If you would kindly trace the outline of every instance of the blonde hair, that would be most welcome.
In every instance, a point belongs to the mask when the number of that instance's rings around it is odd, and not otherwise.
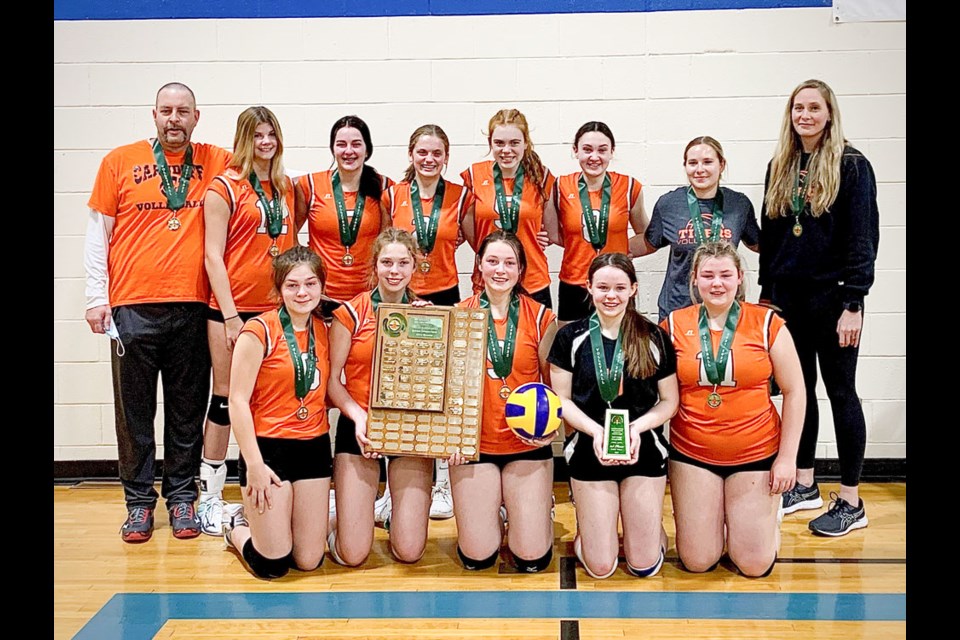
[[[245,178],[253,171],[253,163],[255,156],[255,133],[258,126],[263,123],[269,124],[274,130],[277,142],[277,150],[270,163],[269,175],[272,188],[277,197],[281,200],[285,197],[287,189],[287,182],[283,166],[282,158],[284,145],[282,132],[279,122],[274,113],[264,106],[251,106],[246,109],[238,116],[233,146],[233,156],[229,166]]]
[[[541,199],[546,200],[546,195],[543,189],[543,184],[546,172],[543,164],[539,156],[535,151],[533,142],[530,137],[529,127],[525,117],[518,109],[501,109],[492,116],[488,123],[488,147],[492,150],[492,137],[496,126],[516,126],[522,133],[525,143],[525,148],[521,163],[525,176],[525,183],[528,180],[534,184]]]
[[[847,143],[842,131],[840,114],[835,94],[829,86],[821,80],[811,79],[799,84],[789,96],[782,121],[779,139],[770,167],[770,174],[764,199],[767,216],[771,218],[792,215],[791,205],[796,177],[799,171],[803,145],[793,126],[792,113],[795,97],[802,90],[812,88],[818,91],[826,104],[828,112],[828,120],[816,149],[812,153],[807,164],[807,192],[809,196],[811,214],[817,218],[831,207],[838,195],[840,183],[840,167],[844,147]]]
[[[712,258],[728,258],[732,260],[739,274],[743,276],[742,260],[736,249],[728,241],[710,241],[699,246],[694,253],[690,274],[690,279],[688,284],[690,297],[694,304],[702,302],[696,283],[698,271],[703,262]],[[739,302],[745,301],[744,285],[745,279],[741,279],[735,298]]]
[[[450,144],[447,135],[439,125],[431,124],[427,124],[419,127],[414,131],[409,140],[408,147],[408,153],[412,155],[415,147],[420,138],[424,136],[432,136],[438,138],[443,144],[447,159],[449,159],[449,150]],[[411,183],[416,178],[416,171],[412,161],[404,173],[403,182]]]

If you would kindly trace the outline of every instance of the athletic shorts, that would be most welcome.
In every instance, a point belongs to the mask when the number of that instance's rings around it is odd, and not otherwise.
[[[672,460],[705,469],[725,480],[735,473],[755,471],[769,471],[772,467],[773,463],[778,456],[774,455],[761,460],[741,464],[727,465],[718,465],[705,462],[692,458],[683,454],[671,446],[670,457]]]
[[[591,482],[613,481],[618,483],[627,478],[636,476],[651,477],[664,477],[667,473],[668,445],[663,435],[662,426],[641,434],[638,461],[631,465],[602,465],[593,450],[593,438],[585,433],[577,431],[569,442],[565,445],[564,454],[568,464],[570,478],[580,481]]]
[[[558,285],[558,320],[565,322],[572,322],[589,316],[594,310],[591,296],[586,288],[560,281]]]
[[[549,285],[548,286],[538,291],[529,293],[530,297],[544,305],[548,308],[552,310],[553,306],[552,302],[552,298]]]
[[[525,460],[539,461],[546,460],[552,460],[552,446],[548,445],[518,453],[504,454],[492,454],[480,453],[479,460],[466,463],[467,464],[495,464],[502,473],[505,466],[511,462]]]
[[[211,307],[207,307],[206,319],[220,323],[224,323],[224,319],[222,310]],[[245,323],[250,319],[262,313],[263,312],[246,312],[238,311],[238,314],[241,320]]]
[[[278,475],[281,481],[295,482],[301,480],[332,477],[332,459],[329,433],[315,438],[302,440],[298,439],[257,437],[257,443],[265,464]],[[244,487],[247,483],[247,467],[241,453],[238,463],[240,486]]]
[[[421,299],[426,300],[435,305],[442,306],[454,306],[461,300],[459,288],[459,284],[448,289],[442,290],[427,294],[417,294]]]

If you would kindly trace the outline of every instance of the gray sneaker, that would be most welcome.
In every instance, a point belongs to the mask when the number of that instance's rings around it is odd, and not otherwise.
[[[834,492],[830,492],[831,504],[827,512],[814,519],[809,523],[808,527],[813,533],[824,536],[837,537],[845,535],[853,530],[865,527],[869,524],[862,499],[858,499],[858,506],[854,507],[849,503],[841,498]]]
[[[818,485],[815,481],[812,486],[808,487],[798,483],[791,489],[782,494],[782,504],[781,509],[783,514],[789,514],[799,510],[817,509],[823,506],[823,502]]]

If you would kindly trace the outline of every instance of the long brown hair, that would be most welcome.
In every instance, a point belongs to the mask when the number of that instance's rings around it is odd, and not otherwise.
[[[274,192],[281,200],[285,197],[287,189],[287,181],[284,170],[282,158],[284,148],[282,131],[278,119],[272,111],[264,106],[251,106],[246,109],[238,116],[233,146],[233,156],[230,163],[230,168],[234,169],[241,177],[246,178],[252,172],[255,155],[255,133],[258,126],[263,123],[267,123],[273,128],[277,142],[277,150],[270,163],[269,171],[271,186]]]
[[[791,215],[791,205],[796,176],[799,171],[803,145],[793,126],[792,113],[795,97],[802,90],[812,88],[818,91],[826,104],[829,119],[817,146],[811,155],[807,164],[807,186],[810,199],[810,213],[817,218],[832,206],[839,192],[840,180],[840,169],[843,150],[847,142],[843,135],[840,114],[835,94],[825,82],[812,78],[799,84],[790,94],[785,109],[778,142],[770,167],[770,175],[764,198],[766,214],[770,218]]]
[[[487,131],[488,147],[492,150],[492,138],[496,126],[515,125],[521,132],[524,138],[525,148],[521,163],[525,176],[525,184],[528,180],[534,184],[541,199],[546,200],[543,183],[545,178],[546,170],[539,156],[535,151],[533,142],[530,136],[529,127],[525,116],[518,109],[501,109],[490,118]]]
[[[655,329],[655,325],[640,314],[636,307],[636,293],[628,301],[621,326],[622,334],[621,344],[624,351],[625,369],[630,376],[641,379],[651,377],[656,373],[657,363],[651,349],[651,336]],[[619,270],[626,274],[631,284],[637,285],[638,281],[633,264],[627,256],[621,253],[607,253],[596,256],[588,269],[588,282],[592,285],[594,276],[600,268],[611,267]]]

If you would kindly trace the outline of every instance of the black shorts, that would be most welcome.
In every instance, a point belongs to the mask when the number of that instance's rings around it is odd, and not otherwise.
[[[543,460],[552,460],[553,454],[551,445],[547,445],[519,453],[505,454],[487,454],[480,452],[479,460],[466,463],[467,464],[495,464],[501,472],[507,464],[515,461],[528,460],[538,461]]]
[[[582,432],[576,432],[571,440],[565,445],[564,454],[567,459],[570,478],[580,481],[593,482],[613,481],[618,483],[627,478],[636,476],[651,477],[662,477],[667,475],[668,445],[663,434],[662,426],[641,434],[638,461],[631,465],[602,465],[594,453],[592,437]]]
[[[560,281],[558,285],[558,320],[565,322],[572,322],[587,317],[593,312],[594,308],[591,296],[586,288]]]
[[[206,316],[207,319],[220,323],[224,323],[224,319],[222,311],[208,306]],[[262,313],[263,312],[246,312],[238,311],[238,314],[241,320],[245,323],[250,319]]]
[[[454,306],[461,300],[459,286],[458,284],[448,289],[442,290],[427,294],[418,294],[418,297],[439,306]]]
[[[257,443],[265,464],[277,474],[282,481],[297,482],[295,481],[332,477],[332,459],[329,433],[318,437],[304,440],[285,438],[273,438],[257,437]],[[240,487],[247,485],[247,471],[246,464],[241,453],[238,463]]]
[[[552,310],[553,306],[551,293],[549,285],[548,286],[538,291],[529,293],[529,296]]]
[[[343,453],[351,454],[361,456],[362,452],[356,439],[356,426],[354,421],[341,413],[339,416],[336,428],[334,451],[335,455]]]
[[[772,467],[773,463],[777,456],[776,454],[767,458],[756,461],[741,464],[727,465],[717,465],[697,460],[683,454],[671,446],[670,453],[670,457],[673,461],[687,464],[707,470],[725,480],[735,473],[757,471],[769,471]]]

